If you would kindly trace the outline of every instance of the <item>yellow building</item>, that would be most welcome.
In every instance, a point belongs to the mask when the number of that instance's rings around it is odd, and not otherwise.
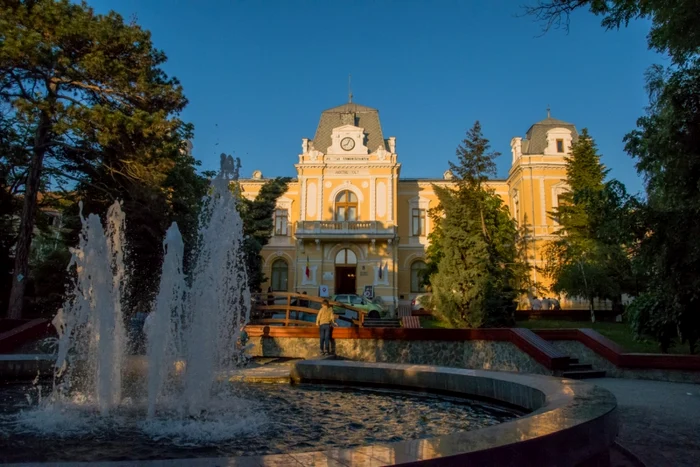
[[[302,138],[302,150],[296,165],[297,177],[278,201],[273,238],[263,251],[265,273],[269,280],[264,286],[265,290],[305,292],[312,295],[327,290],[329,295],[344,293],[362,294],[368,286],[391,307],[408,302],[421,292],[417,272],[425,265],[424,258],[431,226],[427,211],[439,203],[432,185],[447,186],[452,184],[450,171],[446,171],[442,179],[402,179],[396,138],[383,135],[378,110],[353,103],[349,103],[323,111],[313,140]],[[507,179],[493,180],[488,183],[503,200],[519,224],[525,221],[532,226],[530,262],[542,266],[541,248],[556,230],[556,222],[548,215],[558,203],[559,196],[566,190],[565,157],[578,135],[574,125],[549,117],[530,126],[524,138],[516,137],[511,140],[512,165]],[[260,171],[254,171],[252,179],[241,179],[243,195],[253,199],[265,181]],[[546,285],[545,280],[533,272],[535,282]]]

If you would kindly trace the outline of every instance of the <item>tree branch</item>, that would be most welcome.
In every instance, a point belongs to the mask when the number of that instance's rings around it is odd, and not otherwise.
[[[563,28],[568,34],[570,23],[570,15],[573,11],[590,3],[591,0],[549,0],[545,1],[539,0],[536,6],[523,6],[524,12],[524,16],[533,16],[539,22],[544,23],[541,36],[545,34],[553,28],[559,29],[563,24]]]

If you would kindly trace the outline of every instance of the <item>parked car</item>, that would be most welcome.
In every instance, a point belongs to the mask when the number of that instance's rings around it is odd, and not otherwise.
[[[379,314],[383,314],[383,310],[381,306],[375,303],[363,296],[355,294],[340,294],[333,296],[332,300],[364,310],[368,313],[374,312]],[[344,313],[341,309],[335,310],[340,313]]]
[[[426,292],[425,294],[421,294],[416,296],[411,302],[411,312],[431,312],[430,304],[431,294]]]

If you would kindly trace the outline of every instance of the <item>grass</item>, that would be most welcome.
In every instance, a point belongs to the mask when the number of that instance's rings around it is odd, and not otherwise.
[[[632,331],[626,323],[602,322],[592,323],[588,321],[581,322],[577,321],[559,320],[543,320],[536,320],[518,321],[516,326],[529,329],[561,329],[584,328],[591,328],[611,340],[623,347],[626,351],[634,353],[662,353],[657,343],[650,340],[636,340]],[[421,324],[423,328],[452,328],[449,324],[437,319],[421,318]],[[669,350],[669,354],[689,354],[689,348],[687,344],[683,345],[675,344]]]

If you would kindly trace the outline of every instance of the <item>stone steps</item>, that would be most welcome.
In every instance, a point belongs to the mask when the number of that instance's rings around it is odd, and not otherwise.
[[[580,371],[593,370],[593,368],[591,364],[583,363],[570,363],[567,370],[572,371]]]
[[[370,328],[401,328],[401,323],[400,319],[365,319],[363,323],[363,327]]]
[[[565,378],[576,379],[602,378],[606,376],[606,372],[602,370],[575,370],[573,371],[562,371],[561,376]]]

